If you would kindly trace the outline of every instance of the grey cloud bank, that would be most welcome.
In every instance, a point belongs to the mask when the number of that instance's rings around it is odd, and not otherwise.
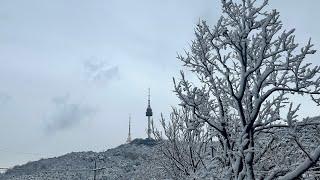
[[[0,91],[0,105],[5,105],[10,102],[11,99],[12,101],[12,97],[9,95],[5,93],[1,93]]]
[[[89,107],[85,105],[73,103],[69,101],[69,95],[65,95],[67,96],[53,98],[54,107],[53,111],[49,114],[48,123],[45,129],[47,133],[55,133],[61,130],[65,130],[69,129],[78,124],[82,121],[91,118],[93,118],[93,116],[96,111],[96,109]]]
[[[84,62],[84,67],[87,74],[89,80],[103,84],[107,84],[109,80],[115,79],[113,78],[119,79],[120,75],[119,72],[119,68],[117,65],[113,65],[111,66],[105,61],[100,61],[96,59],[92,59],[94,60],[88,60]]]

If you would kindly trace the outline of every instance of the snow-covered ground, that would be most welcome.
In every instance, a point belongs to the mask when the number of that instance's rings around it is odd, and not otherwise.
[[[9,170],[0,177],[1,180],[20,180],[24,179],[33,180],[58,180],[66,179],[70,180],[89,179],[94,179],[96,173],[96,179],[102,180],[123,179],[166,179],[165,174],[159,165],[155,163],[156,161],[155,144],[146,140],[135,140],[130,144],[125,144],[113,149],[110,149],[104,152],[74,152],[58,157],[50,158],[28,163],[24,165],[13,167],[15,168]]]

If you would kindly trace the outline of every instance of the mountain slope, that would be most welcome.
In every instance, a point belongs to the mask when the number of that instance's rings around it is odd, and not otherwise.
[[[155,163],[157,158],[155,153],[156,141],[151,140],[136,139],[129,144],[120,145],[120,146],[113,149],[110,149],[104,152],[74,152],[58,157],[50,158],[28,163],[24,165],[14,167],[1,176],[0,175],[0,180],[15,180],[19,179],[38,180],[53,180],[68,179],[73,180],[86,179],[94,179],[96,173],[96,179],[101,180],[111,180],[115,179],[119,180],[132,179],[166,179],[160,165]]]

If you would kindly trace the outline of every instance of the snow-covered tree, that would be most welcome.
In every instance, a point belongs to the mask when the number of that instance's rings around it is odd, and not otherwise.
[[[228,179],[294,179],[300,177],[318,162],[320,154],[319,124],[320,120],[310,122],[306,120],[298,120],[297,115],[300,105],[294,106],[292,97],[297,95],[308,96],[316,105],[320,106],[320,67],[312,65],[305,60],[307,56],[316,52],[310,40],[303,46],[299,46],[295,41],[294,29],[290,30],[283,30],[283,26],[279,18],[279,12],[267,9],[268,0],[261,1],[251,0],[221,0],[223,13],[216,25],[211,29],[205,21],[198,23],[195,34],[196,38],[192,42],[190,51],[186,51],[185,55],[179,55],[178,59],[182,61],[185,67],[195,74],[198,80],[194,82],[188,81],[183,70],[179,80],[174,79],[175,91],[181,101],[181,106],[190,109],[195,117],[189,126],[195,129],[207,128],[208,137],[215,136],[217,141],[215,145],[215,154],[212,161],[219,178]],[[314,126],[317,130],[311,131]]]

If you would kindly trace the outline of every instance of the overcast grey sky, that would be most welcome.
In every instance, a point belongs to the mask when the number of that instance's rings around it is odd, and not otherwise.
[[[212,26],[217,20],[220,13],[220,1],[216,0],[102,0],[19,0],[0,0],[0,149],[0,167],[6,167],[45,157],[57,156],[73,151],[101,151],[125,143],[127,132],[128,113],[132,113],[132,137],[145,137],[146,119],[144,115],[147,101],[147,88],[151,88],[152,104],[155,122],[159,119],[160,113],[169,114],[170,106],[177,104],[177,100],[172,92],[172,77],[178,75],[181,65],[175,58],[177,52],[183,52],[193,38],[194,28],[199,19],[206,19]],[[320,1],[316,0],[271,0],[270,7],[278,9],[286,28],[296,28],[297,40],[304,43],[311,37],[319,50],[320,40],[319,9]],[[306,105],[301,111],[302,115],[319,115],[317,107]],[[308,59],[319,66],[319,53]]]

